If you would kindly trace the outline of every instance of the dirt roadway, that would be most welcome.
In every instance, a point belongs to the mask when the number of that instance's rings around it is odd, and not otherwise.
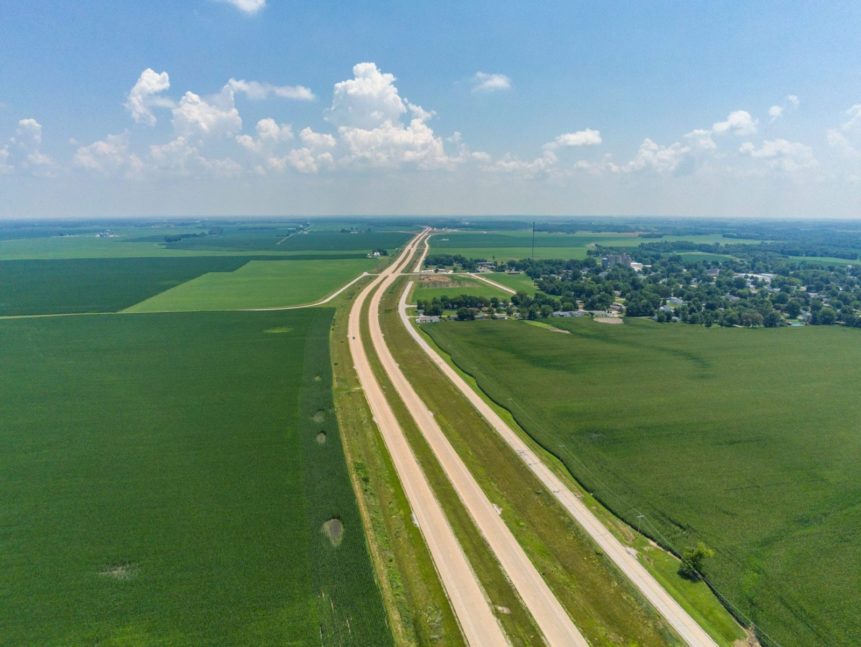
[[[360,328],[363,305],[370,294],[390,277],[401,271],[411,261],[417,243],[423,239],[424,231],[408,244],[399,258],[361,291],[350,311],[348,325],[348,342],[358,376],[376,423],[385,442],[415,518],[428,546],[436,568],[466,640],[471,645],[506,646],[508,642],[460,545],[443,511],[418,463],[372,370],[362,341]],[[375,316],[378,312],[373,308],[369,311]]]
[[[705,631],[657,581],[571,490],[556,476],[490,406],[432,349],[407,318],[405,302],[410,287],[408,284],[401,298],[399,308],[400,318],[414,340],[471,403],[569,513],[574,520],[587,532],[601,549],[631,581],[675,630],[686,644],[699,647],[716,647],[716,643]]]
[[[483,282],[492,286],[508,294],[516,294],[515,290],[483,276],[477,273],[469,273],[468,275]]]
[[[380,288],[372,295],[369,308],[369,328],[373,346],[386,373],[431,448],[462,503],[480,532],[487,542],[525,606],[530,612],[548,644],[554,646],[585,647],[589,645],[498,513],[434,419],[434,415],[417,394],[398,366],[384,340],[379,319],[380,302],[383,293],[398,277],[404,262],[379,281]],[[402,297],[401,312],[404,305]]]

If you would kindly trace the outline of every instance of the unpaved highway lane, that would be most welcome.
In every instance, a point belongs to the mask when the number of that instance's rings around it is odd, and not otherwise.
[[[571,517],[583,527],[601,549],[633,583],[687,644],[699,647],[716,647],[717,643],[706,632],[657,581],[611,532],[607,529],[588,507],[576,496],[484,400],[474,391],[440,355],[436,353],[409,321],[405,307],[405,298],[410,288],[408,284],[400,302],[399,312],[401,320],[413,338],[441,371],[446,375],[513,450],[569,513]]]
[[[384,292],[399,275],[403,264],[380,279],[380,287],[371,297],[369,309],[369,328],[373,347],[389,379],[408,409],[473,521],[490,547],[512,585],[531,614],[548,644],[552,646],[587,647],[587,643],[565,610],[489,500],[435,420],[433,414],[417,394],[395,361],[384,339],[379,318],[380,301]],[[399,309],[404,312],[403,297]]]
[[[472,646],[486,645],[494,647],[508,645],[507,640],[449,523],[410,447],[371,367],[361,337],[361,317],[363,306],[368,296],[380,287],[387,278],[402,270],[411,260],[417,243],[423,239],[424,232],[409,243],[397,261],[375,278],[358,296],[350,311],[348,325],[348,342],[357,373],[375,421],[384,440],[411,508],[427,544],[439,576],[467,642]]]

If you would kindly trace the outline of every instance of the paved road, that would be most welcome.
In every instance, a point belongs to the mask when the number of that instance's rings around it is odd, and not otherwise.
[[[381,287],[372,295],[369,308],[369,328],[372,344],[387,375],[431,448],[458,496],[478,529],[487,542],[515,590],[534,619],[548,644],[552,646],[586,647],[588,644],[483,491],[435,420],[433,414],[417,394],[395,361],[384,339],[379,320],[379,308],[383,293],[400,274],[405,262],[379,281]],[[404,298],[401,298],[400,311],[404,311]]]
[[[372,370],[360,335],[361,315],[364,304],[370,294],[385,287],[384,283],[410,261],[423,232],[409,243],[400,257],[360,292],[350,311],[348,325],[348,342],[357,373],[375,421],[385,442],[419,528],[424,537],[438,573],[467,642],[472,645],[504,646],[508,643],[473,570],[426,478],[420,467]],[[371,306],[372,319],[376,320],[377,310]]]
[[[410,289],[408,285],[401,299],[399,310],[401,320],[413,338],[436,365],[454,384],[563,506],[575,521],[583,527],[602,550],[634,584],[688,645],[716,647],[716,643],[704,630],[657,581],[571,490],[549,469],[529,447],[507,424],[430,346],[408,320],[405,307],[405,298]]]

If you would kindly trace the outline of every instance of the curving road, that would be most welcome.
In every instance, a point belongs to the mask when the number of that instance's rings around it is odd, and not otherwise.
[[[380,293],[411,260],[418,244],[426,234],[426,229],[410,242],[396,261],[378,276],[359,294],[350,311],[348,325],[349,346],[358,376],[375,421],[384,440],[419,528],[424,537],[436,568],[466,641],[471,645],[506,646],[508,642],[473,571],[402,430],[373,372],[361,339],[361,316],[363,307],[369,295],[374,294],[378,303]],[[370,320],[376,320],[377,311],[372,303]]]
[[[582,526],[595,542],[640,591],[645,597],[676,631],[686,644],[699,647],[716,647],[717,643],[705,631],[658,582],[592,512],[543,462],[531,449],[483,399],[475,392],[439,354],[435,352],[410,322],[406,314],[405,303],[412,281],[406,288],[400,301],[399,310],[400,318],[412,337],[433,362],[470,402],[561,504],[575,521]]]

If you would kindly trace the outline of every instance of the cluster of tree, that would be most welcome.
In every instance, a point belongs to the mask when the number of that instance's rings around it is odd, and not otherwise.
[[[164,241],[167,243],[174,243],[179,242],[184,239],[205,237],[210,234],[206,232],[201,232],[197,233],[187,233],[167,235],[164,236]]]
[[[546,318],[560,308],[560,301],[547,294],[538,293],[532,296],[521,293],[517,293],[508,300],[501,299],[497,297],[485,297],[465,295],[434,297],[430,300],[417,300],[417,309],[425,314],[438,316],[447,311],[455,311],[458,320],[473,320],[481,313],[487,316],[502,315],[532,320]]]
[[[485,261],[482,259],[471,259],[461,255],[455,254],[431,254],[426,257],[425,261],[425,265],[429,267],[453,267],[458,266],[466,271],[476,271],[479,263]]]
[[[661,322],[673,321],[710,326],[776,327],[801,316],[804,321],[816,325],[842,324],[861,327],[861,269],[850,266],[827,266],[799,263],[783,256],[748,251],[748,256],[704,263],[685,259],[676,254],[656,253],[651,246],[665,243],[643,245],[648,249],[642,256],[638,247],[627,251],[640,261],[650,261],[641,273],[620,265],[604,270],[594,256],[582,261],[518,261],[507,264],[533,276],[540,291],[558,299],[562,309],[604,310],[618,299],[624,300],[626,315],[652,317]]]

